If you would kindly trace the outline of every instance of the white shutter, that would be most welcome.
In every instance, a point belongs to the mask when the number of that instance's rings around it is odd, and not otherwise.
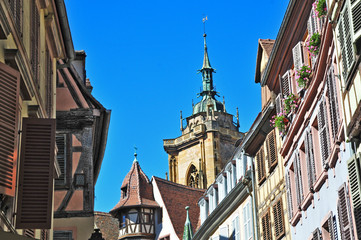
[[[331,129],[333,141],[335,141],[337,133],[338,133],[340,117],[339,110],[337,94],[336,81],[335,82],[334,68],[332,64],[327,73],[326,83],[327,83],[328,100],[330,108],[330,113],[331,123],[332,129]]]
[[[293,216],[293,210],[292,199],[292,195],[290,183],[290,176],[288,170],[286,173],[286,187],[287,201],[288,217],[289,220],[291,220]]]
[[[233,221],[232,223],[233,227],[233,239],[236,240],[240,240],[240,232],[239,217],[237,216]]]
[[[307,167],[308,181],[308,183],[309,189],[313,188],[313,184],[315,183],[316,179],[315,159],[314,158],[313,143],[311,130],[309,127],[306,131],[305,136],[305,150]]]
[[[343,69],[343,76],[345,80],[347,79],[348,75],[348,73],[354,62],[355,57],[354,55],[354,51],[352,41],[350,21],[350,9],[349,2],[347,1],[340,15],[338,24],[337,29],[338,38],[340,43]]]
[[[276,110],[277,114],[282,112],[283,110],[282,98],[282,94],[280,92],[276,98],[275,103],[276,101]]]
[[[291,79],[291,75],[289,70],[282,76],[281,81],[281,85],[282,93],[284,97],[289,96],[292,92]]]
[[[220,231],[220,239],[228,239],[229,235],[228,234],[228,225],[225,226],[220,228],[219,233]]]
[[[293,55],[294,67],[295,70],[299,70],[302,66],[304,64],[303,47],[303,42],[301,41],[296,44],[296,45],[292,50]]]
[[[317,31],[316,24],[316,18],[313,6],[311,9],[311,11],[307,24],[308,32],[309,36],[311,36]]]
[[[252,231],[251,216],[251,212],[250,203],[249,200],[245,206],[244,205],[243,212],[243,218],[244,234],[245,240],[248,240],[252,238]]]
[[[351,16],[352,22],[351,20],[352,27],[353,43],[355,44],[357,40],[361,37],[361,1],[357,0],[351,0],[350,4],[351,6]]]
[[[297,150],[296,153],[294,155],[294,167],[296,186],[297,198],[297,202],[298,206],[301,205],[301,204],[303,200],[303,187],[301,169],[301,165],[300,160],[299,153]]]

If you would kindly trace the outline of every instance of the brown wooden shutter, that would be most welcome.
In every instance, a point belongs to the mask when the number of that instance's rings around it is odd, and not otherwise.
[[[31,63],[33,72],[34,82],[38,84],[39,84],[39,60],[40,40],[39,42],[40,34],[40,18],[39,11],[36,5],[36,1],[32,1],[31,8],[31,47],[30,51],[31,57]]]
[[[54,155],[55,141],[55,119],[46,119],[26,118],[23,119],[22,142],[19,176],[19,185],[17,207],[16,228],[22,229],[26,228],[43,229],[51,229],[52,204],[53,186]]]
[[[256,156],[257,166],[258,180],[258,184],[261,185],[266,178],[265,166],[264,159],[264,152],[263,145],[257,153]]]
[[[300,206],[303,200],[303,186],[302,182],[301,165],[300,160],[299,153],[297,150],[296,153],[294,155],[294,168],[295,176],[297,199],[297,205]]]
[[[17,154],[18,120],[18,115],[17,111],[19,98],[19,86],[20,73],[8,66],[0,62],[0,134],[0,193],[11,196],[15,196],[16,167]]]
[[[331,131],[333,140],[335,141],[338,132],[339,126],[340,117],[337,97],[336,80],[335,82],[334,68],[332,64],[327,73],[327,84],[328,100],[330,108],[331,127],[332,127]]]
[[[351,0],[351,13],[353,36],[353,43],[357,44],[357,40],[361,37],[361,17],[360,19],[361,13],[361,2],[356,0]],[[359,45],[358,48],[360,47]]]
[[[328,124],[327,111],[326,106],[325,99],[323,98],[320,103],[319,107],[318,118],[318,126],[319,134],[321,149],[321,156],[324,169],[325,168],[327,164],[327,160],[329,156],[330,152],[330,142]]]
[[[276,203],[273,207],[274,225],[275,233],[275,237],[277,240],[283,237],[285,233],[285,229],[283,215],[283,210],[282,199],[276,202]]]
[[[313,189],[313,184],[315,183],[316,179],[316,172],[314,155],[313,148],[313,143],[311,129],[308,128],[306,131],[305,138],[305,145],[306,161],[307,165],[308,183],[309,189]]]
[[[356,156],[356,154],[355,154],[347,161],[349,180],[353,206],[354,219],[355,219],[356,226],[361,226],[361,175],[360,164],[361,156]],[[358,236],[361,236],[361,227],[359,227],[358,229],[357,227],[357,232]]]
[[[342,239],[342,240],[347,239],[351,239],[351,235],[353,240],[354,239],[353,235],[351,219],[350,214],[350,206],[348,198],[347,189],[345,182],[339,189],[338,192],[338,199],[339,197],[338,204],[338,214]]]
[[[293,209],[292,194],[290,182],[290,176],[288,171],[287,170],[286,177],[286,189],[287,199],[288,215],[288,219],[291,220],[293,216]]]
[[[263,238],[261,239],[266,240],[270,240],[272,239],[271,230],[270,216],[269,209],[266,214],[262,217],[262,228]]]
[[[58,149],[57,156],[57,160],[61,171],[61,175],[56,180],[56,184],[62,185],[65,184],[66,180],[66,135],[64,134],[57,134],[56,137],[56,144]]]
[[[267,155],[269,170],[271,173],[277,164],[278,156],[277,151],[276,138],[275,129],[268,134],[266,141],[267,147]]]

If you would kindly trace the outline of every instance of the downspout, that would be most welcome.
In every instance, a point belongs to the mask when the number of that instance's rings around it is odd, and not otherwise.
[[[59,64],[57,65],[57,69],[59,69],[68,68],[75,57],[75,54],[74,47],[71,34],[65,6],[64,0],[55,0],[60,26],[65,46],[66,50],[66,60],[64,64]]]
[[[253,217],[252,219],[254,228],[253,231],[253,239],[258,240],[258,221],[256,209],[256,200],[255,183],[255,177],[254,179],[255,174],[254,170],[253,157],[252,159],[251,170],[252,188],[252,196],[251,194],[252,200]]]

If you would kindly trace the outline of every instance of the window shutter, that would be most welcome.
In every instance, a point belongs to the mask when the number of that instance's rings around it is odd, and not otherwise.
[[[282,98],[282,94],[281,93],[279,94],[278,95],[275,100],[276,106],[276,110],[277,114],[281,113],[283,110]]]
[[[259,150],[256,155],[257,165],[258,180],[258,184],[261,185],[265,179],[265,169],[264,156],[264,152],[263,145]]]
[[[351,24],[352,22],[353,38],[353,42],[356,43],[356,42],[361,36],[361,1],[351,0],[351,15],[352,19]]]
[[[356,157],[356,155],[353,155],[353,157],[347,161],[349,179],[350,185],[350,189],[352,198],[354,217],[357,226],[361,226],[361,194],[360,163],[360,156]],[[361,228],[359,227],[357,231],[358,236],[361,236]]]
[[[13,15],[16,28],[21,36],[22,32],[22,13],[23,9],[22,8],[23,3],[22,1],[24,0],[9,0],[11,10]]]
[[[266,240],[270,240],[272,239],[271,235],[271,231],[270,214],[268,210],[267,212],[262,218],[262,228],[263,238],[261,239]]]
[[[344,8],[341,13],[339,18],[338,27],[337,25],[338,38],[340,43],[343,68],[343,76],[345,80],[347,79],[348,75],[348,73],[354,62],[355,57],[353,48],[351,34],[352,34],[351,30],[350,21],[349,4],[345,4]]]
[[[59,184],[65,184],[66,182],[66,140],[66,135],[64,134],[57,134],[56,137],[56,143],[58,150],[57,155],[57,159],[61,172],[61,174],[57,180],[56,178],[56,183]]]
[[[36,1],[32,1],[31,10],[31,27],[32,31],[31,32],[31,47],[30,51],[31,57],[31,62],[33,73],[34,80],[38,85],[39,83],[39,49],[40,49],[39,45],[40,25],[40,18],[39,11],[36,5]]]
[[[53,184],[54,157],[55,139],[55,119],[46,119],[26,118],[23,119],[22,142],[19,178],[19,188],[16,223],[16,228],[21,229],[25,228],[44,229],[51,229],[51,223],[52,206]]]
[[[292,93],[291,80],[291,76],[290,71],[287,71],[281,78],[281,85],[282,93],[284,97],[287,96],[288,96]]]
[[[296,184],[297,200],[297,205],[300,206],[303,200],[303,187],[302,180],[301,167],[300,162],[299,153],[300,152],[296,151],[294,159],[294,163],[295,179]]]
[[[268,160],[269,172],[272,172],[274,168],[277,164],[278,155],[277,152],[276,144],[275,129],[268,134],[266,142],[267,144],[267,156]]]
[[[314,154],[313,149],[313,145],[311,129],[308,128],[306,131],[305,138],[305,145],[306,161],[307,165],[308,183],[309,189],[313,189],[313,184],[315,183],[316,179],[316,172]]]
[[[286,174],[286,187],[287,201],[288,213],[288,217],[289,221],[292,219],[293,215],[293,208],[292,197],[292,193],[290,183],[290,176],[288,171]]]
[[[322,238],[321,237],[320,230],[317,228],[313,233],[313,235],[312,240],[321,240]]]
[[[29,238],[34,238],[35,236],[35,230],[33,229],[26,229],[23,231],[23,235]]]
[[[17,140],[18,132],[17,134],[18,118],[17,110],[18,106],[19,86],[20,73],[5,64],[0,62],[0,138],[0,193],[5,195],[14,196],[15,192],[16,171],[15,164],[17,157]]]
[[[349,214],[350,210],[350,206],[347,194],[347,190],[345,182],[339,189],[338,192],[338,199],[339,197],[338,204],[338,214],[341,232],[342,239],[351,239],[351,235],[353,240],[354,238],[352,232],[352,224],[349,219],[351,219]]]
[[[327,83],[328,97],[330,109],[330,113],[332,130],[332,137],[334,141],[335,141],[337,133],[338,133],[340,117],[337,97],[336,80],[335,82],[334,68],[332,64],[327,73]]]
[[[299,41],[293,49],[292,51],[293,55],[294,67],[295,70],[299,70],[302,66],[304,64],[303,47],[303,42]]]
[[[334,219],[334,215],[333,217],[332,211],[327,221],[328,231],[330,235],[330,240],[337,240],[337,226],[335,224]],[[336,226],[336,228],[334,227]]]
[[[310,15],[308,19],[307,26],[309,36],[312,36],[317,30],[316,22],[316,18],[313,6],[311,9]]]
[[[48,230],[44,229],[42,229],[41,232],[41,236],[40,240],[48,240],[49,239]]]
[[[283,236],[285,232],[283,216],[283,212],[282,199],[280,199],[273,207],[274,224],[275,232],[275,237],[277,240],[283,237]]]
[[[328,157],[329,157],[330,151],[330,142],[328,126],[327,112],[326,109],[325,99],[323,98],[320,103],[319,107],[318,118],[318,127],[320,140],[321,150],[321,154],[323,166],[324,167],[326,166]]]

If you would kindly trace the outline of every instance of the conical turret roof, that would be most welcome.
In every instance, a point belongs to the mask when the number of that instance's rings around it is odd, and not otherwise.
[[[151,183],[148,178],[142,170],[137,159],[135,153],[135,158],[133,162],[132,166],[130,170],[124,179],[121,188],[121,199],[116,205],[110,212],[114,212],[123,208],[136,207],[136,206],[151,207],[159,207],[159,206],[154,199],[153,192],[153,188]]]

